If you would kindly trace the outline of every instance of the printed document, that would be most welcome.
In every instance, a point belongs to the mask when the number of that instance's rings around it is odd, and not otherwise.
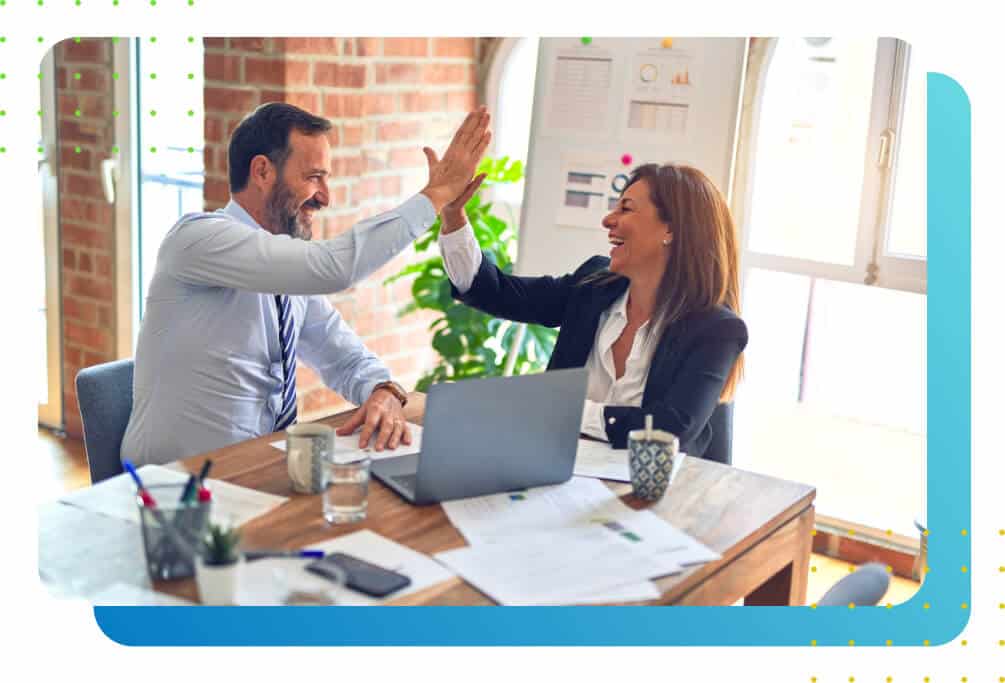
[[[329,580],[305,570],[314,559],[286,558],[261,559],[249,562],[244,566],[237,602],[243,605],[283,605],[292,591],[304,594],[319,593],[326,594],[338,605],[376,605],[400,598],[452,578],[454,574],[431,558],[369,530],[360,530],[323,543],[311,544],[309,548],[322,550],[326,553],[342,552],[408,576],[412,580],[409,585],[383,598],[375,598],[347,588],[340,588]]]
[[[123,473],[92,486],[72,492],[60,498],[60,502],[100,514],[125,520],[138,524],[139,520],[135,483],[128,474]],[[213,504],[211,519],[212,523],[240,525],[270,511],[288,500],[284,497],[257,491],[215,479],[206,479],[206,486],[212,493]],[[157,500],[157,486],[163,484],[185,485],[189,474],[158,465],[145,465],[137,470],[140,479]],[[157,501],[165,504],[169,501]]]
[[[547,486],[444,502],[442,506],[449,519],[471,545],[490,542],[499,538],[545,528],[552,529],[572,526],[595,517],[616,517],[630,511],[607,486],[594,478],[575,477],[560,485]]]
[[[498,602],[508,605],[571,604],[603,600],[606,589],[616,596],[615,590],[623,585],[680,572],[681,566],[674,560],[676,553],[669,551],[681,533],[651,513],[643,511],[624,520],[588,523],[566,528],[526,533],[489,543],[439,553],[435,557]]]
[[[358,448],[359,438],[359,433],[346,436],[334,436],[333,452],[335,458],[341,462],[351,462],[361,459],[365,453],[372,460],[377,460],[419,453],[421,449],[422,431],[422,426],[409,423],[412,441],[410,445],[400,444],[396,449],[388,449],[378,452],[371,447],[364,449]],[[286,441],[284,439],[269,443],[275,448],[284,452],[286,451]]]

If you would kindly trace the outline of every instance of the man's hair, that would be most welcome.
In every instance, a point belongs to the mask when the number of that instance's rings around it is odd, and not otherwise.
[[[290,104],[277,102],[262,104],[238,125],[231,137],[228,152],[230,193],[240,192],[246,188],[250,173],[250,162],[257,155],[266,155],[280,172],[290,153],[289,140],[291,129],[307,135],[320,135],[330,130],[332,125],[329,121]]]

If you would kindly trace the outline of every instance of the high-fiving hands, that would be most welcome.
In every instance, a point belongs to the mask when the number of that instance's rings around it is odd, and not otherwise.
[[[442,158],[438,158],[435,152],[428,147],[423,148],[429,167],[429,181],[422,191],[430,200],[437,214],[469,189],[475,171],[491,139],[491,133],[488,128],[490,117],[485,107],[482,106],[469,114],[456,132]]]

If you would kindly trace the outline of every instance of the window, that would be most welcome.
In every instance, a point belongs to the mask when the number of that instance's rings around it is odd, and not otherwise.
[[[925,164],[924,71],[910,63],[910,48],[899,40],[757,39],[752,50],[736,191],[736,214],[743,233],[743,315],[750,331],[746,376],[737,393],[734,456],[738,466],[816,485],[818,518],[916,537],[912,520],[922,512],[925,417]]]
[[[502,38],[498,44],[486,82],[486,101],[493,118],[493,138],[491,155],[498,158],[504,156],[526,162],[528,157],[529,141],[537,68],[538,38]],[[506,206],[511,213],[513,225],[518,224],[520,207],[523,201],[525,182],[515,183],[494,187],[494,200]]]
[[[203,154],[203,51],[200,42],[188,43],[179,49],[176,45],[134,39],[121,45],[116,54],[117,72],[130,74],[130,80],[117,91],[121,122],[117,131],[122,166],[119,170],[120,202],[120,230],[127,230],[132,244],[132,298],[123,304],[134,311],[132,330],[133,343],[144,311],[147,292],[156,262],[157,251],[164,236],[182,214],[202,210],[204,177]]]
[[[41,112],[34,134],[42,154],[38,164],[38,182],[33,188],[35,195],[32,204],[38,208],[37,238],[31,258],[41,268],[37,271],[42,277],[33,284],[33,300],[37,302],[37,313],[35,329],[38,377],[37,394],[39,424],[63,430],[61,321],[60,288],[61,251],[59,247],[58,204],[58,171],[59,149],[56,132],[56,105],[54,57],[51,50],[43,59],[40,70],[42,75],[37,110]]]

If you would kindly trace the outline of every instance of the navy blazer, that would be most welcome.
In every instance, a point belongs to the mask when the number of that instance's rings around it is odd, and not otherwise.
[[[644,415],[653,414],[654,427],[672,432],[680,439],[680,449],[695,457],[704,457],[713,438],[713,423],[721,430],[730,430],[729,406],[719,406],[719,397],[729,373],[749,339],[744,321],[727,308],[717,306],[707,311],[690,314],[668,326],[661,338],[654,354],[644,390],[641,407],[604,406],[604,419],[608,439],[615,448],[626,448],[628,431],[644,428]],[[561,328],[548,366],[548,370],[585,366],[595,340],[601,315],[625,292],[629,284],[626,277],[603,283],[583,282],[584,278],[607,268],[610,259],[598,256],[589,259],[572,274],[559,277],[519,277],[505,274],[483,253],[482,262],[470,289],[462,295],[452,286],[453,296],[468,305],[500,318]],[[729,462],[728,439],[725,453],[707,453],[714,459]]]

